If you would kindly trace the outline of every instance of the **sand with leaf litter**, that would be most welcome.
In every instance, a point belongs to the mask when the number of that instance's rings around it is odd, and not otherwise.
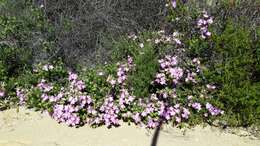
[[[87,126],[76,128],[72,128],[62,124],[58,124],[55,120],[51,119],[48,115],[22,108],[21,107],[18,113],[16,109],[12,109],[0,112],[0,146],[150,146],[154,130],[149,130],[132,125],[122,124],[121,127],[108,129],[105,127],[101,127],[94,129]],[[158,146],[260,146],[260,140],[244,130],[234,130],[232,132],[208,126],[206,127],[198,126],[194,128],[183,130],[167,126],[159,133]]]

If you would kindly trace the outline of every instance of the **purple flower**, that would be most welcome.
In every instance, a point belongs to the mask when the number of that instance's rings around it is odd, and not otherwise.
[[[74,73],[70,72],[69,73],[69,79],[68,77],[69,81],[76,80],[78,77],[78,75]]]
[[[106,126],[109,127],[115,125],[119,125],[119,121],[118,117],[119,109],[114,103],[113,98],[112,96],[108,96],[110,97],[106,98],[103,104],[100,108],[101,109],[99,109],[101,113],[100,115]]]
[[[42,94],[41,97],[43,101],[47,101],[49,98],[50,97],[46,94]]]
[[[183,108],[183,112],[181,116],[182,116],[182,118],[188,119],[188,118],[190,114],[189,110],[185,108]]]
[[[207,103],[206,106],[206,108],[212,116],[215,116],[221,114],[225,113],[221,110],[215,107],[209,103]]]
[[[54,106],[54,110],[52,116],[52,117],[59,122],[65,122],[67,125],[72,126],[78,125],[80,122],[80,118],[75,112],[79,111],[78,110],[78,109],[70,105],[56,105]]]
[[[158,124],[159,123],[151,119],[149,119],[147,124],[147,128],[151,128],[152,129],[156,128]]]
[[[141,118],[139,113],[137,113],[132,116],[132,117],[134,121],[136,124],[140,122],[141,122]]]
[[[205,39],[211,36],[211,32],[208,31],[208,29],[209,25],[213,23],[213,18],[208,15],[207,12],[204,11],[203,14],[203,18],[200,18],[197,22],[197,26],[200,30],[201,37],[204,39]]]
[[[38,85],[37,86],[39,89],[46,93],[46,92],[50,92],[53,88],[54,87],[46,83],[46,80],[42,79]]]
[[[22,105],[24,104],[26,99],[25,90],[17,88],[16,91],[16,96],[19,97],[19,104]]]
[[[143,111],[141,114],[142,117],[144,117],[148,115],[147,111]]]
[[[0,91],[0,97],[4,97],[5,96],[5,92],[4,91]]]
[[[75,103],[79,100],[77,98],[73,97],[69,97],[68,101],[69,101],[71,105],[77,104]]]
[[[175,117],[175,121],[178,123],[180,123],[181,122],[181,118],[179,117]]]
[[[107,81],[108,82],[113,86],[116,84],[116,80],[114,80],[112,76],[108,76]]]
[[[179,80],[183,75],[183,69],[179,67],[174,67],[176,68],[169,68],[169,70],[170,76],[177,80]]]
[[[172,7],[175,8],[176,8],[177,4],[176,0],[171,0]]]
[[[128,60],[126,61],[128,61],[128,65],[131,65],[129,66],[133,65],[133,58],[130,56],[128,56]]]
[[[193,108],[199,111],[201,110],[201,104],[196,102],[191,105],[192,107]]]
[[[80,80],[76,82],[75,85],[78,90],[82,90],[86,88],[84,87],[86,87],[84,82],[81,80]]]

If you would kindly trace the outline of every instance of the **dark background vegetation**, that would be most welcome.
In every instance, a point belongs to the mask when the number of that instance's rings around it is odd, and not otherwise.
[[[27,25],[25,29],[31,27],[35,27],[40,23],[36,16],[32,12],[33,7],[45,6],[39,11],[43,11],[41,18],[45,21],[42,25],[39,31],[32,29],[26,33],[32,34],[25,39],[29,43],[25,44],[30,48],[33,49],[35,58],[50,59],[55,56],[62,57],[66,64],[73,66],[78,63],[90,66],[94,64],[101,63],[108,60],[108,54],[111,49],[111,42],[119,35],[125,34],[129,32],[137,32],[146,29],[153,29],[158,28],[165,13],[165,0],[154,0],[150,1],[144,0],[54,0],[18,0],[20,1],[12,0],[6,2],[7,4],[1,8],[1,14],[5,16],[14,16],[24,23],[33,23]],[[50,50],[47,55],[41,47],[45,40],[47,44],[54,42],[51,46],[48,46]],[[22,33],[20,36],[25,37]]]

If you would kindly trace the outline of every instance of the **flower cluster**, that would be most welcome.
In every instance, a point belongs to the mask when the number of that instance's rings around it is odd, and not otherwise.
[[[140,115],[135,113],[133,118],[135,123],[139,124],[144,125],[148,128],[154,128],[158,125],[160,121],[165,122],[169,122],[173,120],[177,123],[176,124],[180,123],[180,122],[188,119],[190,114],[191,114],[188,108],[184,108],[186,107],[179,105],[181,104],[170,105],[168,101],[156,96],[156,94],[152,94],[149,100],[143,103],[139,104],[139,106],[143,107],[143,110]]]
[[[80,124],[80,119],[78,115],[76,113],[79,109],[71,105],[56,105],[54,106],[54,110],[52,116],[52,117],[59,122],[63,122],[67,124],[67,125],[74,126]]]
[[[167,56],[163,59],[159,60],[160,65],[161,69],[159,73],[158,72],[156,76],[155,83],[157,83],[162,85],[166,85],[167,83],[165,82],[174,82],[176,84],[178,83],[181,78],[182,78],[184,74],[184,70],[181,67],[177,66],[178,64],[177,56]],[[166,79],[166,77],[170,77],[172,79],[168,80]]]
[[[120,109],[124,109],[127,105],[129,105],[134,101],[135,97],[129,94],[128,90],[126,89],[121,89],[120,93],[119,102]]]
[[[158,126],[160,122],[172,122],[176,124],[187,121],[193,112],[207,116],[216,116],[223,113],[223,111],[207,102],[206,104],[205,104],[199,100],[200,96],[188,95],[185,100],[179,92],[178,87],[184,87],[185,84],[198,85],[199,81],[197,78],[200,72],[200,62],[198,58],[188,61],[182,61],[177,55],[173,56],[168,55],[158,61],[160,65],[160,69],[156,75],[154,80],[152,83],[153,86],[160,86],[147,98],[143,98],[143,99],[135,97],[130,89],[127,85],[127,77],[134,67],[133,59],[129,56],[126,63],[119,63],[115,75],[99,76],[100,77],[107,77],[107,81],[109,85],[110,90],[107,94],[104,99],[93,100],[87,93],[84,81],[80,80],[77,74],[72,72],[68,72],[65,86],[57,88],[54,82],[51,82],[46,79],[40,79],[38,84],[31,88],[40,91],[41,105],[45,105],[50,106],[51,109],[49,114],[56,120],[71,126],[76,126],[82,124],[88,123],[93,126],[98,125],[105,125],[108,127],[119,126],[119,120],[124,120],[131,121],[138,125],[148,128],[154,128]],[[28,91],[17,87],[16,93],[20,100],[21,105],[27,102],[27,97],[31,95],[27,93],[35,90]],[[217,88],[212,84],[208,84],[202,89],[211,91]],[[200,93],[204,97],[206,92]]]
[[[16,95],[19,99],[19,105],[24,105],[26,101],[26,95],[27,91],[24,89],[16,88]]]
[[[100,112],[99,116],[94,120],[94,124],[100,124],[104,122],[107,127],[109,127],[113,125],[119,125],[119,115],[118,117],[119,110],[118,106],[114,103],[114,100],[112,96],[110,96],[106,98],[103,104],[100,108],[99,110]]]
[[[44,79],[43,78],[37,86],[39,89],[46,93],[46,92],[50,92],[53,88],[53,86],[47,83],[48,82]]]
[[[209,25],[213,23],[213,17],[209,16],[206,11],[203,11],[203,17],[198,20],[197,22],[197,26],[200,30],[201,37],[204,39],[205,39],[211,36],[211,31],[210,33],[208,29]]]
[[[215,107],[209,103],[206,103],[206,108],[212,116],[215,116],[220,114],[224,114],[224,111],[221,110],[216,107]]]
[[[117,85],[115,84],[119,84],[123,85],[124,82],[127,78],[127,73],[132,69],[134,65],[133,66],[133,61],[132,57],[128,56],[128,60],[127,60],[128,62],[124,64],[122,64],[118,63],[118,67],[119,66],[117,70],[117,79],[113,78],[110,74],[110,76],[108,76],[107,81],[113,86]]]
[[[202,110],[200,109],[202,108],[200,103],[196,102],[192,103],[192,108],[193,108],[198,111]]]
[[[34,89],[40,90],[40,98],[42,103],[41,105],[48,104],[46,105],[51,105],[52,112],[50,114],[53,118],[59,122],[63,122],[70,126],[75,126],[83,122],[78,113],[82,111],[87,111],[87,115],[88,114],[92,115],[97,113],[96,112],[93,107],[93,101],[91,97],[87,95],[84,91],[85,87],[85,83],[82,80],[78,79],[78,75],[72,72],[68,72],[68,79],[67,77],[68,84],[60,88],[56,88],[54,84],[45,79],[40,79],[40,82],[35,86],[31,87],[31,89],[27,90],[20,88],[16,88],[16,95],[20,100],[20,105],[25,104],[29,95],[27,93],[35,91]],[[41,72],[48,72],[56,68],[52,65],[48,64],[41,67],[43,68],[38,69],[37,73]]]
[[[128,56],[127,63],[119,64],[118,65],[117,73],[116,74],[116,78],[111,75],[108,76],[107,80],[112,86],[112,88],[117,89],[115,88],[119,89],[118,95],[114,90],[112,94],[107,95],[103,104],[98,111],[100,112],[99,117],[95,118],[94,123],[95,124],[100,124],[105,123],[105,125],[109,127],[114,125],[115,126],[119,125],[119,121],[120,117],[119,115],[123,114],[123,117],[126,117],[126,113],[123,112],[126,111],[126,108],[131,105],[135,98],[134,96],[130,95],[129,91],[125,87],[125,82],[127,78],[127,74],[132,70],[134,66],[132,57]]]
[[[78,75],[74,73],[70,72],[69,71],[69,75],[68,79],[69,83],[68,87],[63,89],[55,96],[57,100],[56,101],[62,100],[62,102],[54,104],[54,109],[52,115],[52,117],[58,121],[59,122],[63,122],[69,125],[70,126],[74,126],[80,124],[81,120],[78,113],[83,110],[86,110],[88,114],[95,114],[96,112],[93,108],[93,101],[91,97],[87,95],[86,94],[86,93],[82,91],[85,89],[85,85],[83,81],[78,79]],[[66,103],[64,104],[59,104],[61,103]]]
[[[195,96],[189,94],[185,100],[181,99],[182,95],[178,93],[178,86],[184,88],[185,84],[189,84],[193,87],[198,86],[200,81],[198,79],[200,72],[201,72],[199,59],[195,58],[192,60],[188,60],[184,61],[179,59],[178,56],[167,56],[164,58],[159,60],[160,66],[160,70],[156,75],[155,79],[153,83],[161,86],[159,90],[157,90],[156,94],[152,94],[150,98],[150,103],[144,104],[144,110],[141,115],[150,117],[153,115],[158,114],[160,118],[167,122],[173,119],[177,124],[188,119],[193,110],[200,112],[204,108],[207,112],[203,114],[207,115],[209,112],[211,116],[216,116],[224,112],[208,103],[204,104],[199,102],[203,97],[207,96],[205,90],[211,91],[217,89],[213,84],[201,85],[205,87]],[[148,118],[148,123],[147,127],[152,128],[158,124],[158,120]],[[170,104],[175,102],[175,105]]]
[[[80,90],[80,91],[85,89],[85,87],[86,87],[84,82],[82,80],[78,80],[78,75],[74,73],[70,72],[69,71],[69,76],[68,80],[69,80],[71,84],[70,83],[71,88],[75,88],[76,90]]]

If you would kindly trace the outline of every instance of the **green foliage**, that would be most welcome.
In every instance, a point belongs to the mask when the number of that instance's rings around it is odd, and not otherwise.
[[[172,30],[176,31],[183,33],[183,36],[184,34],[186,38],[190,38],[194,33],[196,28],[193,26],[197,24],[196,23],[197,17],[199,16],[201,9],[197,7],[196,6],[192,1],[189,1],[185,3],[183,3],[180,1],[178,1],[178,6],[175,8],[170,7],[168,11],[169,11],[167,16],[166,18],[168,27],[169,31],[173,31]]]
[[[32,1],[24,0],[18,2],[12,1],[5,1],[1,2],[0,9],[0,47],[1,51],[0,54],[0,58],[4,63],[8,74],[17,75],[18,73],[22,73],[25,68],[31,67],[34,62],[40,62],[42,58],[47,59],[46,54],[52,54],[53,50],[53,28],[44,15],[41,9],[38,8],[33,5]],[[46,53],[44,58],[43,53]]]
[[[136,56],[135,61],[135,71],[129,78],[130,86],[133,87],[134,93],[136,96],[141,97],[148,97],[150,88],[151,82],[154,78],[157,70],[158,70],[159,67],[158,62],[158,58],[153,47],[152,49],[152,46],[146,46],[146,43],[144,48],[141,49],[144,49],[143,54]]]
[[[29,67],[30,63],[31,55],[29,50],[27,49],[23,49],[10,47],[5,45],[0,46],[1,51],[0,56],[0,60],[2,63],[2,65],[5,69],[6,74],[11,77],[12,76],[16,76],[23,72],[25,68]]]
[[[151,36],[155,36],[151,33],[144,33],[139,36],[137,40],[125,39],[120,40],[117,42],[115,44],[112,56],[113,60],[119,60],[125,58],[127,58],[128,55],[133,57],[134,63],[135,64],[134,71],[129,77],[128,81],[128,85],[133,89],[134,93],[135,96],[140,97],[148,97],[151,84],[159,67],[158,60],[159,54],[160,54],[158,49],[151,40],[147,42],[147,39],[153,37]]]
[[[80,75],[81,78],[84,82],[86,86],[86,92],[99,104],[97,105],[102,104],[103,101],[105,96],[108,95],[111,89],[111,88],[108,82],[107,81],[107,76],[114,73],[115,74],[116,69],[116,65],[112,64],[110,65],[105,65],[101,67],[97,67],[93,69],[88,69],[84,71],[81,72]]]
[[[126,84],[122,87],[129,90],[134,96],[145,98],[152,93],[160,94],[165,92],[173,95],[172,87],[163,88],[158,85],[152,85],[151,83],[159,69],[158,59],[167,54],[178,54],[176,48],[185,49],[189,58],[183,53],[181,57],[183,68],[192,57],[202,59],[202,63],[205,67],[202,75],[195,79],[202,82],[195,87],[185,82],[176,88],[179,103],[186,104],[188,95],[194,95],[194,102],[198,102],[204,105],[211,99],[210,103],[225,111],[225,116],[220,117],[232,126],[248,126],[253,124],[260,125],[260,28],[256,26],[258,16],[254,1],[248,2],[244,0],[231,4],[229,0],[221,0],[220,5],[216,4],[216,8],[206,8],[211,10],[210,14],[214,16],[214,24],[209,28],[212,36],[206,39],[199,38],[196,22],[202,9],[194,6],[195,1],[189,1],[185,3],[179,0],[176,8],[168,8],[166,22],[164,22],[165,35],[171,34],[176,31],[181,34],[177,37],[183,43],[179,46],[171,44],[154,43],[154,38],[158,38],[158,33],[151,31],[140,34],[134,38],[128,39],[124,36],[118,39],[117,35],[133,29],[158,28],[159,20],[165,19],[158,17],[164,14],[164,2],[155,2],[135,1],[138,7],[147,6],[148,7],[140,11],[137,7],[130,7],[123,2],[117,2],[114,6],[110,5],[106,8],[97,9],[96,3],[89,1],[88,7],[81,8],[80,3],[72,1],[70,6],[63,5],[63,1],[51,2],[43,9],[37,8],[33,0],[0,0],[0,90],[5,92],[4,98],[0,98],[0,111],[3,104],[19,103],[16,94],[16,88],[26,89],[27,105],[32,108],[52,110],[52,103],[42,101],[41,97],[42,93],[39,89],[33,88],[43,79],[52,84],[53,90],[48,94],[55,95],[64,87],[68,88],[68,71],[64,64],[56,57],[61,55],[66,62],[72,66],[82,58],[94,65],[97,61],[92,60],[90,54],[95,54],[101,49],[101,60],[107,60],[107,54],[111,54],[111,60],[110,64],[89,69],[83,71],[79,69],[79,74],[86,86],[85,92],[92,97],[97,107],[101,106],[106,96],[112,93],[118,94],[121,87],[112,87],[107,80],[109,75],[117,75],[117,62],[126,61],[127,57],[132,55],[135,64],[133,71],[129,72]],[[193,110],[188,124],[194,125],[203,122],[203,113],[208,111],[199,111]],[[44,60],[46,64],[55,60],[53,69],[47,71],[42,69],[45,64],[33,65]],[[206,91],[205,83],[214,83],[218,88],[214,91]],[[132,111],[141,112],[141,107],[134,105],[122,112]],[[111,39],[106,36],[113,37],[112,53],[102,48],[111,45]],[[147,10],[149,6],[152,6],[150,11],[155,15],[147,17],[147,13],[140,13]],[[201,98],[199,94],[208,95],[210,99]],[[85,25],[86,21],[91,20],[91,25]],[[151,117],[158,117],[158,113],[153,113]],[[125,12],[118,17],[118,11]],[[125,0],[129,5],[133,0]],[[169,104],[177,104],[176,99]],[[79,11],[85,12],[76,17]],[[84,111],[80,111],[80,116],[84,115]],[[46,59],[54,57],[51,61]],[[59,46],[56,51],[54,46]],[[103,18],[108,15],[109,19]],[[209,118],[211,122],[215,119]]]
[[[255,55],[252,40],[249,29],[243,28],[231,22],[229,22],[226,26],[222,34],[214,35],[211,49],[212,49],[211,60],[207,60],[210,68],[206,74],[206,77],[210,79],[210,81],[218,83],[220,85],[220,89],[217,94],[221,103],[223,103],[225,108],[227,119],[231,125],[236,126],[241,125],[246,126],[259,123],[260,115],[260,80],[253,80],[255,70],[259,70],[259,63]]]
[[[4,64],[1,60],[0,63],[0,79],[1,81],[5,81],[7,78],[6,73],[6,69]]]
[[[43,58],[41,56],[43,52],[51,52],[53,43],[52,37],[53,37],[52,33],[53,31],[51,26],[43,14],[42,10],[36,7],[31,0],[24,0],[18,1],[8,0],[2,0],[0,3],[0,69],[0,82],[5,82],[5,89],[6,95],[5,99],[11,102],[17,102],[18,100],[15,93],[16,87],[23,87],[27,89],[36,84],[43,75],[36,75],[33,71],[33,63],[38,62]],[[50,75],[55,78],[57,77],[53,74]]]

